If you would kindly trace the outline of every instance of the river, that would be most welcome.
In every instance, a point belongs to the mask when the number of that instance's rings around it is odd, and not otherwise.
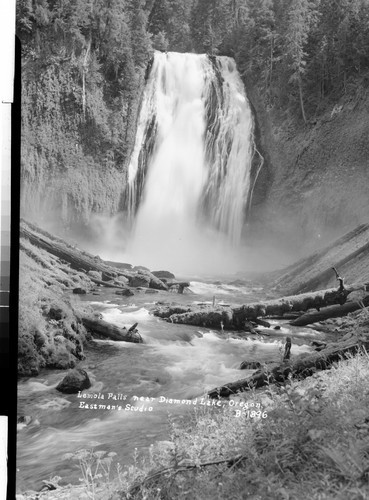
[[[117,461],[123,466],[132,463],[135,449],[143,452],[154,442],[168,439],[170,431],[168,424],[168,412],[176,419],[182,419],[193,408],[192,404],[170,404],[163,399],[197,400],[212,388],[247,376],[253,371],[238,369],[241,361],[280,361],[286,334],[293,335],[292,355],[311,350],[310,341],[322,335],[309,328],[295,329],[284,324],[272,337],[263,336],[244,338],[235,338],[227,332],[213,331],[209,329],[169,323],[153,316],[150,311],[156,301],[199,302],[235,303],[251,302],[266,296],[261,287],[240,281],[215,282],[191,280],[191,293],[182,295],[160,292],[155,295],[140,293],[128,298],[118,296],[112,291],[103,291],[100,296],[79,299],[90,303],[96,311],[101,312],[104,319],[120,326],[130,326],[136,322],[144,343],[138,344],[93,339],[85,348],[86,359],[78,365],[88,371],[93,387],[83,392],[92,395],[94,399],[62,394],[55,387],[66,374],[61,370],[45,370],[36,377],[20,381],[18,392],[18,415],[32,416],[31,424],[19,428],[17,440],[17,486],[20,491],[40,487],[43,480],[57,475],[62,477],[62,483],[77,483],[80,474],[74,462],[63,458],[63,454],[90,447],[93,441],[98,449],[117,452]],[[85,409],[84,405],[93,403],[120,406],[123,409]],[[133,396],[149,398],[149,401],[137,401]]]

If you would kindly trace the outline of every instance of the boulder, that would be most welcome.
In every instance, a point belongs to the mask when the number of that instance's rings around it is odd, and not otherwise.
[[[102,276],[101,277],[102,281],[108,281],[117,277],[118,275],[118,273],[114,271],[110,271],[106,273],[104,272],[102,272]]]
[[[149,278],[150,276],[150,285],[149,283],[150,288],[158,290],[168,290],[168,288],[166,284],[157,277],[151,273],[150,272]]]
[[[162,280],[163,279],[175,279],[175,275],[172,273],[168,271],[162,270],[158,271],[153,271],[152,274],[158,278]]]
[[[150,269],[147,268],[147,267],[139,265],[140,266],[135,266],[134,265],[133,270],[138,271],[149,271],[150,273]]]
[[[120,275],[114,280],[115,282],[115,283],[128,285],[129,281],[129,280],[126,276]]]
[[[91,387],[91,383],[87,373],[85,370],[78,368],[69,371],[62,381],[57,385],[56,389],[60,392],[67,394],[73,394],[83,390]]]
[[[183,282],[176,280],[168,280],[166,284],[170,292],[176,292],[180,294],[183,294],[185,288],[189,287],[191,283],[187,282]]]
[[[129,279],[129,286],[134,287],[144,287],[149,288],[151,279],[148,275],[140,273],[132,276]]]
[[[129,285],[131,286],[138,287],[151,288],[159,290],[168,290],[166,283],[165,283],[148,270],[142,268],[138,271],[135,272],[137,273],[129,277]]]
[[[185,281],[181,281],[173,279],[172,280],[168,280],[167,283],[166,283],[169,288],[173,286],[180,285],[184,287],[190,287],[190,282]]]
[[[91,277],[98,280],[102,280],[102,272],[91,270],[86,274]]]
[[[73,294],[87,294],[86,289],[79,287],[73,289]]]
[[[260,362],[256,361],[248,362],[250,361],[243,361],[240,366],[240,369],[250,369],[255,370],[261,368],[261,366],[262,366]]]

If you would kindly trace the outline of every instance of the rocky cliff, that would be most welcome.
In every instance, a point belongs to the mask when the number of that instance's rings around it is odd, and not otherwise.
[[[282,247],[284,242],[293,251],[304,253],[322,245],[326,242],[365,221],[369,219],[369,196],[368,192],[369,178],[369,94],[367,88],[357,87],[350,95],[346,95],[337,102],[327,103],[324,112],[306,124],[298,123],[280,110],[266,108],[254,87],[248,86],[248,95],[254,107],[257,124],[257,139],[259,147],[265,159],[265,163],[256,183],[250,221],[253,235],[273,241]]]

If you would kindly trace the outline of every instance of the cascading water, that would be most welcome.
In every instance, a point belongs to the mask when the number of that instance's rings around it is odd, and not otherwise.
[[[143,99],[135,146],[129,166],[127,208],[133,227],[128,249],[128,257],[131,261],[151,266],[182,267],[184,262],[200,262],[202,267],[205,256],[207,263],[218,264],[220,254],[224,263],[225,253],[240,246],[250,188],[250,177],[253,154],[253,119],[243,84],[237,71],[234,60],[228,57],[211,57],[204,55],[156,52]]]

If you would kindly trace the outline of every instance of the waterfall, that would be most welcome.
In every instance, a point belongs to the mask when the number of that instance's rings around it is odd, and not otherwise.
[[[127,210],[129,218],[132,222],[132,231],[128,251],[133,257],[149,259],[143,253],[149,254],[154,265],[166,265],[164,254],[176,255],[182,259],[191,260],[205,254],[211,259],[217,253],[240,246],[250,190],[250,177],[253,154],[253,121],[251,111],[242,82],[233,59],[226,57],[216,57],[204,55],[156,52],[143,97],[135,144],[128,171]]]

